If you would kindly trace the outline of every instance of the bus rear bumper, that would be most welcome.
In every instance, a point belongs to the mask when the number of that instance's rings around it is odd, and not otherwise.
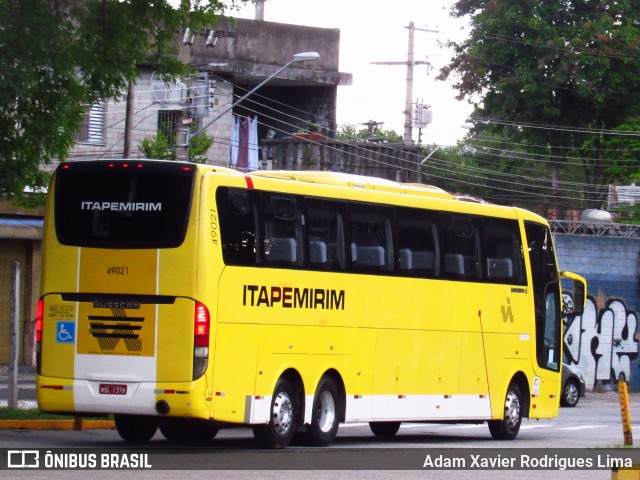
[[[38,399],[39,407],[42,411],[55,412],[105,414],[119,414],[190,417],[209,419],[210,401],[194,392],[201,390],[194,388],[197,382],[158,384],[154,382],[123,382],[63,379],[47,377],[38,377]]]

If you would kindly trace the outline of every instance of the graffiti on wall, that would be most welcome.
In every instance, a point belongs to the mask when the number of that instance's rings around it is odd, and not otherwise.
[[[568,363],[578,365],[583,372],[588,392],[600,384],[614,383],[621,379],[631,381],[631,362],[638,357],[640,344],[636,335],[638,323],[638,317],[636,313],[628,309],[625,303],[621,299],[611,298],[605,302],[601,294],[598,299],[588,296],[583,315],[568,319],[564,335],[565,355]]]

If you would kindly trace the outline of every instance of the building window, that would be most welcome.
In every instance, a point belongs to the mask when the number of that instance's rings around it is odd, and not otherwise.
[[[105,120],[106,106],[104,102],[99,102],[87,108],[79,129],[75,132],[74,139],[77,143],[102,144],[105,144]]]
[[[178,118],[181,111],[179,110],[158,110],[158,132],[162,134],[166,140],[170,149],[175,147],[176,134]]]

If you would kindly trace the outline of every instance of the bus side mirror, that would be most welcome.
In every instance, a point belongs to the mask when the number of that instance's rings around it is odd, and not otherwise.
[[[563,317],[582,315],[585,307],[587,290],[586,280],[581,276],[571,272],[561,272],[563,294],[565,292],[570,294],[573,300],[573,305],[568,308],[563,307]]]

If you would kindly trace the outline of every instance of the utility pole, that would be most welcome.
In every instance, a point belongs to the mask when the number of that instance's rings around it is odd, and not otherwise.
[[[403,141],[405,145],[410,145],[413,143],[412,138],[412,122],[413,88],[413,66],[424,64],[430,65],[429,61],[414,61],[414,34],[415,30],[434,33],[438,33],[438,31],[429,29],[415,28],[414,22],[410,22],[406,27],[409,31],[407,61],[405,62],[400,61],[382,62],[371,62],[372,64],[383,65],[407,65],[406,86],[405,107],[404,114],[405,118],[404,123],[404,130]]]
[[[130,79],[128,82],[127,96],[126,101],[126,107],[125,120],[124,135],[123,158],[130,158],[131,152],[131,145],[132,127],[133,119],[134,97],[133,81]]]
[[[363,123],[360,125],[366,125],[367,127],[367,139],[369,140],[373,138],[374,134],[374,129],[384,124],[384,122],[378,122],[371,120],[367,121],[369,122]]]

